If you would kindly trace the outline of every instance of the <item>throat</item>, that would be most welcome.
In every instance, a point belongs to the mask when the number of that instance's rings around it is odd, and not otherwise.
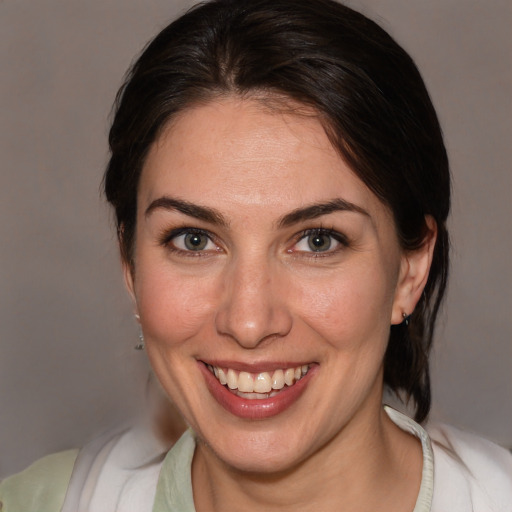
[[[276,472],[268,471],[255,472],[239,470],[220,459],[210,446],[198,441],[192,467],[193,494],[197,512],[219,512],[233,509],[233,503],[237,504],[236,509],[251,512],[294,512],[298,510],[305,512],[339,512],[340,508],[348,510],[377,510],[384,512],[409,512],[414,509],[420,487],[422,470],[422,449],[418,439],[402,431],[388,419],[383,426],[385,431],[368,433],[370,439],[353,431],[341,436],[336,436],[310,456],[294,465]]]

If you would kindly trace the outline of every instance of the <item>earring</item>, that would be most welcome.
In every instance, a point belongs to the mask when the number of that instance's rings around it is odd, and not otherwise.
[[[409,323],[411,315],[406,314],[408,313],[403,312],[402,314],[403,318],[403,324],[405,324],[405,326],[409,326]]]
[[[135,345],[134,349],[139,351],[144,350],[145,346],[145,342],[143,334],[141,325],[140,324],[140,317],[138,313],[134,314],[136,320],[139,324],[139,333],[138,338],[139,336],[139,342]]]
[[[135,350],[144,350],[145,346],[145,342],[144,337],[142,332],[142,328],[140,328],[139,333],[139,342],[134,346]]]

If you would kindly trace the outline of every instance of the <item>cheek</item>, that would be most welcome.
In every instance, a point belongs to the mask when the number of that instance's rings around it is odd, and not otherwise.
[[[149,342],[153,341],[159,344],[174,345],[181,343],[194,336],[204,327],[211,315],[212,309],[212,297],[216,286],[214,278],[201,279],[200,283],[193,279],[181,277],[174,273],[157,272],[145,271],[136,284],[139,311],[146,336]]]
[[[386,344],[388,338],[393,296],[393,290],[392,283],[387,283],[384,273],[367,268],[357,269],[352,268],[346,272],[341,270],[323,282],[302,282],[292,292],[298,298],[297,306],[301,311],[300,315],[305,323],[311,327],[337,349],[351,351],[360,349],[363,344],[370,343],[374,348],[376,343]]]

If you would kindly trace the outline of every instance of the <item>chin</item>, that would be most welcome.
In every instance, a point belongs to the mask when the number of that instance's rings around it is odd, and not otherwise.
[[[211,437],[214,441],[210,443],[202,435],[198,435],[202,442],[214,456],[232,469],[239,472],[265,474],[269,475],[284,472],[300,464],[308,456],[304,449],[306,440],[297,432],[282,432],[278,433],[274,431],[258,432],[234,432],[226,428],[222,434],[216,434]]]

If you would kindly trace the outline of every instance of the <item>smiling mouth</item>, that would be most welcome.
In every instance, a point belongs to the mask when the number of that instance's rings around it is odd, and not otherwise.
[[[249,399],[264,399],[272,397],[278,394],[284,389],[291,387],[308,373],[311,365],[303,365],[294,367],[279,369],[269,372],[251,373],[243,371],[239,371],[229,368],[223,368],[206,364],[209,371],[215,376],[219,383],[228,389],[234,394],[242,398]]]

